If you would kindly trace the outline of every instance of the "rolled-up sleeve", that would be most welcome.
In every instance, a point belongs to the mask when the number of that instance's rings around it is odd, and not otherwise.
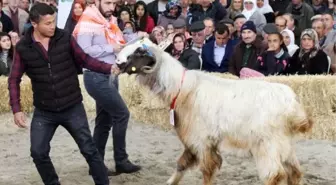
[[[83,50],[84,52],[88,54],[92,57],[97,58],[108,56],[112,54],[113,54],[113,46],[110,44],[93,44],[93,40],[94,36],[90,34],[81,34],[76,37],[76,40],[79,45]]]

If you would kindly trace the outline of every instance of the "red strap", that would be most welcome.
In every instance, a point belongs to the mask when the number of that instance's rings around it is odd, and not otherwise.
[[[180,92],[180,90],[182,86],[185,76],[186,69],[184,69],[183,72],[181,81],[181,85],[178,92],[174,98],[173,99],[170,106],[170,109],[175,109],[176,100]]]

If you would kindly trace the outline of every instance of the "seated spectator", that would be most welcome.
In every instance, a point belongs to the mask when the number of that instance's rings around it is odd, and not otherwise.
[[[275,33],[279,32],[275,24],[273,23],[267,23],[263,29],[262,33],[261,37],[262,35],[262,43],[265,48],[269,47],[268,46],[268,34]]]
[[[269,0],[257,0],[258,11],[264,15],[266,19],[267,23],[274,23],[275,19],[275,16],[272,8],[269,4]]]
[[[239,44],[237,44],[235,48],[232,56],[229,62],[229,72],[234,75],[239,76],[240,72],[241,69],[245,67],[255,70],[257,58],[265,49],[262,44],[262,41],[257,35],[256,27],[252,21],[248,21],[242,26],[241,30],[241,34],[242,40]]]
[[[158,19],[161,14],[166,10],[166,5],[168,2],[168,0],[156,0],[152,1],[152,2],[148,4],[147,9],[149,14],[154,21],[154,24],[157,25]]]
[[[295,39],[295,43],[296,45],[300,45],[300,40],[301,32],[302,30],[296,25],[298,24],[296,20],[294,19],[293,15],[289,13],[285,13],[285,14],[281,16],[286,19],[286,23],[287,29],[291,30],[294,34]]]
[[[149,34],[153,32],[152,31],[155,26],[154,21],[152,18],[148,13],[146,4],[142,1],[137,1],[134,7],[134,18],[137,31],[141,31],[146,32]]]
[[[180,13],[182,13],[182,9],[178,1],[174,0],[169,2],[168,2],[166,6],[166,10],[159,16],[157,24],[158,26],[162,26],[166,29],[168,24],[172,24],[173,22],[179,20],[177,19],[184,20],[185,20],[185,17]]]
[[[192,23],[189,30],[190,30],[192,38],[191,41],[191,43],[189,43],[192,49],[196,51],[200,56],[202,52],[202,48],[205,42],[205,26],[203,22],[204,21],[198,21],[193,23]]]
[[[137,32],[136,31],[135,26],[133,22],[129,21],[130,22],[125,22],[124,24],[123,35],[126,42],[132,41],[133,40],[137,38],[138,36]]]
[[[205,27],[204,32],[205,30],[205,42],[207,43],[214,40],[215,39],[213,33],[214,35],[214,23],[212,19],[210,18],[205,18],[203,21]]]
[[[166,32],[168,36],[169,35],[175,33],[175,32],[174,28],[173,23],[169,23],[167,26]]]
[[[320,46],[321,47],[323,46],[326,40],[326,38],[325,34],[326,26],[327,25],[323,24],[322,20],[316,19],[314,22],[313,20],[312,27],[316,32],[317,33]]]
[[[231,3],[231,4],[227,10],[227,15],[226,17],[230,19],[234,20],[236,16],[242,13],[243,9],[243,0],[233,0]]]
[[[289,4],[291,0],[270,0],[269,3],[273,10],[275,14],[275,16],[277,16],[286,12],[286,9]]]
[[[331,43],[335,43],[336,41],[336,30],[334,29],[333,29],[336,25],[336,23],[334,26],[334,21],[335,21],[334,17],[330,14],[329,13],[326,13],[322,14],[322,21],[325,25],[325,34],[326,38],[324,43],[322,47],[323,48],[330,44]]]
[[[287,8],[286,7],[286,12],[292,14],[294,19],[297,21],[297,25],[299,28],[299,30],[304,30],[308,28],[311,28],[311,17],[315,16],[314,15],[314,12],[311,6],[302,0],[292,0],[289,4]]]
[[[13,59],[13,49],[10,37],[7,33],[3,32],[0,32],[0,76],[7,76],[9,75]]]
[[[181,62],[184,67],[190,70],[193,69],[200,69],[201,65],[201,62],[198,53],[190,48],[189,48],[185,37],[184,34],[178,33],[173,38],[173,48],[171,54],[174,57]]]
[[[301,45],[300,49],[297,50],[289,61],[289,63],[285,71],[286,74],[292,74],[307,75],[326,74],[329,68],[329,63],[328,58],[326,54],[323,50],[320,50],[319,42],[318,40],[318,36],[315,30],[311,29],[307,29],[302,32],[301,37]]]
[[[286,45],[288,52],[289,55],[292,56],[293,56],[293,55],[297,50],[299,48],[295,43],[294,33],[291,30],[287,29],[286,29],[281,32],[281,33],[283,37],[285,45]]]
[[[202,49],[202,70],[204,70],[210,72],[219,72],[221,73],[228,72],[228,67],[230,58],[231,58],[234,51],[235,44],[233,40],[231,39],[230,38],[229,28],[224,24],[220,23],[216,25],[215,32],[215,40],[209,42],[204,45]]]
[[[319,14],[326,13],[328,11],[328,7],[327,3],[322,0],[312,0],[312,7],[315,14]]]
[[[30,3],[30,1],[28,0],[20,0],[19,7],[20,8],[24,10],[28,13],[29,13]]]
[[[332,43],[330,43],[326,48],[325,46],[324,50],[330,58],[331,64],[330,69],[330,73],[335,75],[336,73],[336,42]]]
[[[166,35],[165,29],[161,26],[156,26],[153,30],[151,34],[150,35],[151,40],[155,42],[155,43],[159,45],[164,39],[165,39]]]
[[[122,29],[123,31],[126,22],[130,22],[131,20],[133,23],[133,20],[131,12],[129,8],[124,6],[122,6],[119,11],[118,14],[118,25],[121,31]]]
[[[13,31],[19,33],[20,36],[23,35],[24,29],[24,24],[27,22],[28,18],[29,17],[27,12],[19,8],[18,9],[19,1],[17,0],[11,0],[8,5],[9,6],[5,7],[2,9],[5,14],[10,18],[13,24]]]
[[[287,22],[285,18],[282,16],[277,16],[275,19],[275,24],[278,29],[279,32],[281,32],[285,29],[286,29]]]
[[[9,16],[6,15],[2,9],[4,6],[2,2],[4,1],[0,0],[0,21],[2,25],[2,31],[8,33],[11,31],[13,31],[13,25],[12,21]]]
[[[184,34],[186,39],[187,39],[188,43],[191,43],[191,37],[189,33],[188,31],[187,33],[186,24],[185,20],[176,20],[173,24],[174,29],[174,33],[182,33]]]
[[[189,6],[189,12],[187,18],[187,24],[190,25],[195,22],[199,21],[203,21],[205,18],[209,17],[213,19],[215,23],[223,19],[226,15],[227,14],[226,11],[225,7],[217,0],[211,1],[213,0],[201,0],[199,5],[194,3]]]
[[[241,39],[241,31],[240,33],[242,25],[247,21],[244,15],[242,14],[237,15],[234,19],[234,23],[235,31],[233,34],[233,38],[239,40]]]
[[[75,0],[73,3],[71,11],[64,28],[64,30],[69,31],[67,32],[72,33],[79,19],[83,13],[85,9],[86,5],[85,0]]]
[[[268,34],[267,41],[268,39],[268,49],[262,53],[262,55],[257,58],[257,65],[256,70],[266,76],[270,75],[274,75],[283,74],[286,67],[288,63],[290,56],[287,51],[287,48],[284,42],[282,35],[278,32],[274,33],[272,33]]]
[[[266,19],[264,15],[258,11],[256,3],[256,0],[244,0],[244,9],[242,13],[248,21],[252,21],[256,27],[258,36],[259,35],[261,35],[263,28],[267,23]]]

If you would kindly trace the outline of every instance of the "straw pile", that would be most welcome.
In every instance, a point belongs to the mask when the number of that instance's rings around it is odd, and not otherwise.
[[[260,80],[282,83],[288,85],[296,92],[303,103],[312,113],[314,117],[315,123],[312,133],[306,135],[307,138],[326,139],[336,141],[336,78],[335,76],[283,76],[271,77],[261,78]],[[161,101],[147,90],[137,84],[133,76],[126,76],[122,75],[120,78],[120,91],[131,112],[133,119],[143,122],[157,125],[167,130],[172,128],[169,124],[169,104]],[[237,77],[226,74],[217,74],[212,74],[223,78],[238,79]]]
[[[306,136],[308,138],[336,140],[336,76],[299,76],[279,77],[268,77],[260,79],[269,81],[282,83],[290,86],[298,95],[301,101],[311,110],[315,120],[315,124],[312,133]],[[130,110],[133,119],[145,123],[153,124],[167,130],[172,128],[169,124],[169,104],[161,101],[147,89],[138,85],[133,76],[121,75],[119,79],[120,92]],[[29,78],[24,76],[21,83],[21,104],[24,112],[32,112],[33,108],[31,87]],[[2,92],[0,98],[0,113],[10,112],[7,78],[3,77],[0,77],[0,85]],[[91,115],[95,110],[95,101],[90,97],[85,89],[83,82],[83,78],[80,74],[79,78],[84,99],[83,103],[87,112]],[[224,78],[237,79],[237,77],[231,75],[214,73],[213,75]]]
[[[22,80],[20,86],[20,95],[22,110],[25,112],[32,112],[33,110],[33,106],[32,91],[30,79],[26,76],[24,75],[22,78]],[[0,79],[0,95],[1,93],[0,100],[0,112],[2,113],[7,112],[11,112],[11,109],[9,103],[9,99],[8,82],[8,78],[6,77],[1,76]]]

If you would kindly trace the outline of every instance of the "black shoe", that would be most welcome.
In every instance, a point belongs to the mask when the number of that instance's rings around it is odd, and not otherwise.
[[[123,173],[133,173],[138,171],[141,170],[141,166],[136,165],[132,164],[128,159],[125,163],[119,164],[116,165],[116,173],[120,174]]]
[[[106,167],[108,177],[109,176],[115,176],[119,174],[117,173],[116,172],[111,170]],[[92,173],[90,169],[89,171],[89,175],[92,175]]]

